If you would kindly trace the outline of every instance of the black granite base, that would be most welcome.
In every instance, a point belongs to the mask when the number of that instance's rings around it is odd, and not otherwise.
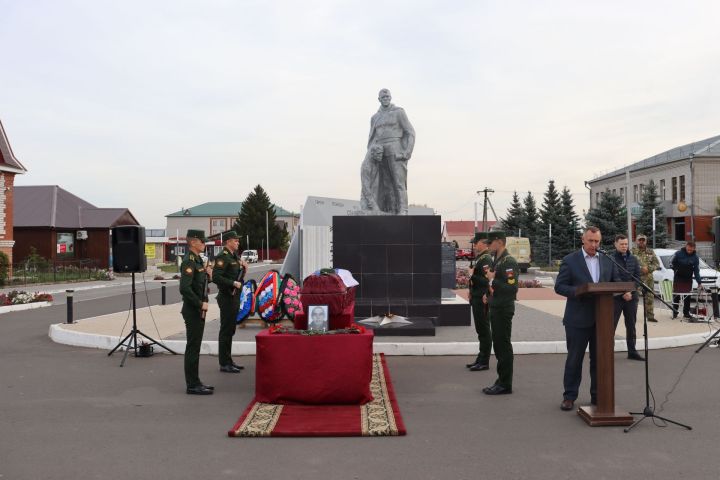
[[[414,323],[403,325],[392,325],[381,326],[374,324],[362,324],[365,328],[372,329],[375,336],[435,336],[435,324],[433,318],[419,317],[410,317],[406,319]],[[365,319],[367,317],[356,317],[356,321]]]
[[[422,317],[435,318],[440,316],[440,311],[441,301],[438,299],[416,299],[394,298],[377,299],[357,298],[355,306],[355,316],[367,318],[377,315],[384,315],[389,313],[406,317]]]
[[[440,307],[440,314],[437,323],[438,326],[471,326],[471,308],[469,303],[455,303],[449,304],[443,303]]]

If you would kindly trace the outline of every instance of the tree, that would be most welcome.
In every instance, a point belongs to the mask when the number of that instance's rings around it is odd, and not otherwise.
[[[557,249],[565,251],[569,240],[571,243],[571,238],[567,237],[561,215],[562,210],[560,196],[554,184],[554,180],[549,180],[547,189],[544,195],[539,214],[540,219],[538,235],[533,251],[533,255],[537,263],[543,264],[546,262],[551,263],[550,255],[553,259],[558,257]],[[549,241],[552,237],[552,243]]]
[[[512,201],[505,218],[501,219],[501,224],[504,231],[510,236],[518,235],[518,232],[522,233],[523,208],[516,190],[513,194]]]
[[[282,228],[276,224],[276,213],[268,195],[260,185],[257,185],[242,203],[238,216],[232,228],[243,238],[247,235],[250,240],[250,246],[254,248],[259,248],[264,242],[267,237],[266,226],[266,211],[268,215],[267,222],[269,225],[269,248],[286,251],[288,246],[288,233],[286,228]]]
[[[614,236],[620,233],[626,233],[627,228],[626,217],[626,209],[623,205],[623,198],[616,194],[614,194],[609,190],[600,194],[600,201],[596,207],[589,209],[586,215],[586,225],[599,227],[602,235],[602,246],[605,248],[612,248],[614,243]]]
[[[666,224],[664,210],[661,206],[657,190],[657,186],[652,179],[649,184],[644,188],[640,203],[641,211],[636,223],[636,234],[645,234],[648,238],[649,245],[652,245],[653,232],[652,229],[652,212],[655,208],[656,229],[655,227],[655,246],[658,248],[664,248],[668,243]]]
[[[521,226],[522,234],[523,236],[528,238],[531,245],[531,250],[535,248],[537,238],[538,230],[539,214],[536,207],[536,203],[532,194],[529,190],[527,195],[523,200],[523,206]],[[533,251],[532,255],[533,259],[538,258]]]
[[[581,245],[581,231],[580,218],[575,211],[574,201],[572,195],[566,185],[562,191],[560,196],[561,204],[561,215],[568,242],[564,250],[560,250],[557,258],[562,258],[573,251]]]

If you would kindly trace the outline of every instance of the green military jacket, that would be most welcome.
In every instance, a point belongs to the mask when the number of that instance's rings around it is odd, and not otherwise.
[[[241,266],[236,253],[231,253],[227,248],[223,248],[222,253],[216,257],[213,269],[213,281],[218,287],[218,296],[231,297],[234,289],[233,283],[238,280],[238,276]],[[239,295],[239,288],[235,293]]]
[[[492,266],[493,258],[487,249],[477,255],[475,261],[473,274],[470,279],[470,299],[481,300],[483,295],[487,294],[489,290],[489,281],[486,276],[486,274]]]
[[[489,302],[491,307],[502,307],[514,305],[517,296],[519,275],[519,267],[515,258],[510,255],[508,250],[504,250],[500,257],[494,259],[492,268],[495,272],[495,277],[492,283],[492,295]]]
[[[180,292],[183,299],[184,303],[199,310],[202,306],[204,296],[203,287],[207,274],[202,259],[199,255],[189,252],[185,256],[181,265],[180,282]]]
[[[632,248],[632,254],[636,256],[638,259],[641,267],[646,267],[649,271],[645,274],[641,274],[642,279],[651,279],[654,271],[660,266],[659,262],[657,257],[652,249],[647,247],[643,250],[641,250],[637,247]]]

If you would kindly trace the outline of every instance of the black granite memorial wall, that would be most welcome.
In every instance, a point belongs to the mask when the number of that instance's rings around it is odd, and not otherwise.
[[[391,303],[396,300],[439,300],[441,289],[441,271],[440,216],[348,216],[344,217],[333,217],[333,263],[336,268],[344,268],[351,271],[360,284],[357,291],[357,298],[369,299]]]

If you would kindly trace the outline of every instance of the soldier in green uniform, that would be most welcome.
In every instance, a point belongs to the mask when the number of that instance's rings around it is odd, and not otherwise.
[[[186,235],[188,250],[181,265],[180,292],[183,300],[183,304],[181,312],[186,326],[186,347],[184,359],[184,365],[187,394],[202,395],[211,395],[215,388],[204,384],[199,380],[199,356],[205,323],[201,313],[208,310],[208,303],[204,301],[205,293],[203,289],[206,279],[212,275],[212,270],[204,266],[200,253],[204,251],[206,238],[203,230],[192,230],[187,231]]]
[[[476,254],[474,268],[468,269],[471,275],[469,292],[473,318],[479,342],[479,352],[474,362],[466,365],[471,371],[489,370],[489,362],[492,346],[492,341],[488,311],[489,282],[486,276],[492,265],[493,261],[488,248],[488,234],[484,232],[478,232],[473,239],[473,243]]]
[[[519,268],[517,262],[508,252],[505,247],[506,241],[506,236],[504,232],[492,231],[488,235],[490,242],[490,249],[494,255],[493,264],[486,276],[490,282],[489,314],[492,334],[492,340],[497,361],[498,378],[494,384],[483,389],[483,393],[490,395],[512,394],[513,365],[513,350],[511,342],[512,320],[515,309],[515,302],[518,288]]]
[[[215,259],[213,274],[213,281],[218,287],[217,301],[220,309],[220,326],[218,340],[218,344],[220,371],[230,373],[239,373],[244,367],[234,363],[231,356],[232,340],[236,330],[236,319],[239,308],[239,298],[242,285],[237,279],[241,267],[247,271],[248,264],[240,260],[237,255],[239,240],[238,234],[232,231],[224,235],[224,249]]]
[[[653,272],[659,267],[659,262],[653,250],[647,246],[647,237],[643,234],[639,234],[636,240],[637,246],[632,249],[632,254],[638,258],[640,265],[640,276],[644,284],[651,288],[654,288]],[[642,290],[642,287],[639,292],[643,296],[644,308],[648,321],[653,322],[657,322],[654,316],[654,296]]]

